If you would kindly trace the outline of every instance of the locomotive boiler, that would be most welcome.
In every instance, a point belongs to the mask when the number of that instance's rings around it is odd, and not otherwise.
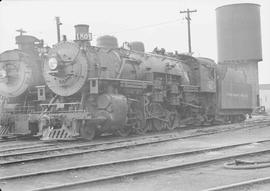
[[[9,134],[26,134],[30,133],[27,114],[32,111],[37,111],[39,101],[45,98],[43,92],[36,93],[36,86],[44,85],[41,68],[41,59],[38,54],[38,48],[42,48],[43,44],[43,41],[36,38],[36,37],[28,35],[22,35],[22,34],[16,37],[16,42],[18,45],[18,49],[8,50],[0,54],[0,84],[1,106],[1,136],[5,136]]]

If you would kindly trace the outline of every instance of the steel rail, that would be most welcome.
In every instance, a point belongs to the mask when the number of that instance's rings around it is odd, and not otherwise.
[[[270,177],[264,177],[262,178],[254,179],[246,181],[230,184],[216,187],[210,188],[203,190],[204,191],[220,191],[233,190],[237,189],[238,190],[242,188],[246,188],[244,187],[249,186],[260,184],[270,183]]]
[[[9,142],[16,141],[16,139],[12,138],[13,139],[9,138],[8,139],[2,138],[0,138],[0,142]]]
[[[9,152],[15,151],[18,150],[31,149],[36,148],[49,147],[53,146],[57,146],[56,144],[48,143],[49,144],[43,143],[36,143],[38,144],[33,143],[30,143],[26,144],[18,145],[12,146],[14,145],[8,145],[4,147],[12,147],[14,148],[2,149],[1,148],[0,153]],[[22,147],[17,147],[20,146]]]
[[[9,137],[3,138],[3,135],[0,139],[0,142],[11,142],[19,140],[22,140],[35,139],[35,137],[27,135],[12,135],[12,137]]]
[[[1,143],[0,148],[0,149],[4,148],[3,149],[10,146],[10,147],[14,147],[18,146],[19,147],[31,145],[36,144],[40,143],[38,144],[44,143],[39,140],[38,141],[34,140],[36,141],[31,140],[27,141],[29,140],[23,140],[17,139],[13,141],[9,141]]]

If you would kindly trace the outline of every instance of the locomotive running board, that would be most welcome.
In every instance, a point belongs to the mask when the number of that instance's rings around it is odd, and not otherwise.
[[[43,130],[41,139],[39,139],[44,141],[57,140],[75,140],[77,135],[79,134],[71,130],[66,127],[63,127],[59,129],[53,129],[53,127],[49,127],[44,130]]]

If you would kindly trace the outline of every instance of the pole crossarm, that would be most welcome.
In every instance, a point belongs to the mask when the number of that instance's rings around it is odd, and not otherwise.
[[[21,36],[25,33],[27,32],[25,31],[21,28],[22,29],[15,30],[20,33],[20,37]]]

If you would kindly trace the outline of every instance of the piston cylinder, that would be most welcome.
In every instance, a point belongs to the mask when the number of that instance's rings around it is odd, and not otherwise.
[[[127,116],[128,108],[127,99],[126,97],[122,95],[110,94],[103,94],[98,97],[97,102],[98,109],[96,115],[98,116],[102,116],[106,118],[106,123],[104,126],[104,130],[115,129],[123,128],[127,120]]]

